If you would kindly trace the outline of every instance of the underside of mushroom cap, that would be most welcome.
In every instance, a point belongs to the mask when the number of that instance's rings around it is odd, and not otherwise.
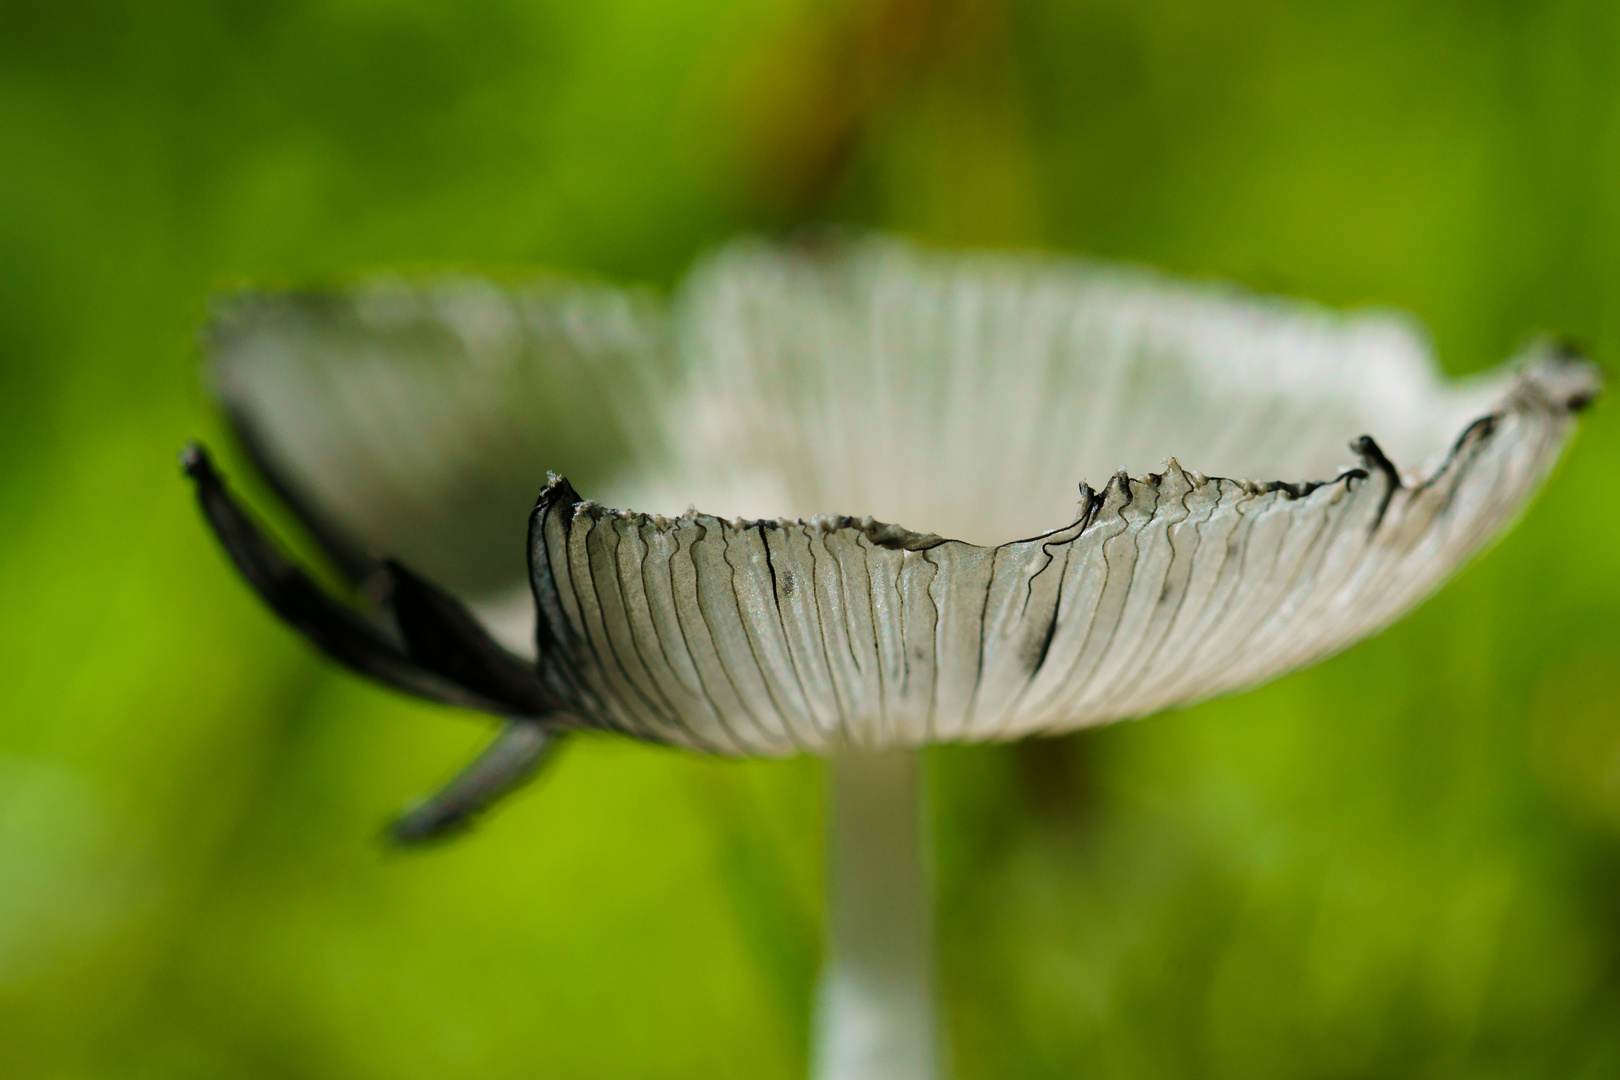
[[[1099,493],[1082,484],[1079,517],[1068,526],[1028,539],[986,548],[854,517],[729,521],[694,511],[674,519],[603,508],[556,479],[541,498],[530,529],[531,572],[541,621],[541,666],[581,724],[722,754],[767,755],[1015,738],[1145,715],[1260,682],[1330,654],[1387,624],[1425,596],[1518,513],[1558,455],[1573,412],[1597,393],[1594,368],[1556,352],[1527,362],[1497,407],[1466,426],[1431,473],[1405,478],[1370,436],[1353,444],[1364,464],[1322,482],[1261,484],[1191,473],[1171,459],[1162,471],[1135,478],[1119,472]]]

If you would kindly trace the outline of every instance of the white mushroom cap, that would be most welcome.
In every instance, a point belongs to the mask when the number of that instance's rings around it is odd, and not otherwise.
[[[1503,373],[1458,383],[1444,380],[1412,327],[1389,314],[1340,315],[1306,304],[1169,281],[1145,272],[1035,256],[933,253],[880,238],[787,248],[741,240],[699,263],[667,308],[644,294],[553,281],[511,291],[460,279],[419,288],[388,281],[339,297],[241,295],[223,307],[213,330],[219,392],[269,475],[346,561],[390,555],[461,593],[499,638],[534,658],[567,726],[600,727],[711,752],[755,755],[1019,737],[1138,716],[1256,683],[1345,647],[1406,612],[1517,515],[1558,457],[1576,411],[1598,392],[1596,369],[1553,348],[1534,349]],[[566,441],[611,448],[621,463],[599,479],[604,500],[673,516],[605,509],[554,479],[532,514],[526,582],[518,532],[538,478],[561,467]]]

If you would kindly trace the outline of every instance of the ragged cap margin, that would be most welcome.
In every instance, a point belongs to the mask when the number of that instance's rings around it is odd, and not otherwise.
[[[531,575],[539,610],[542,676],[582,725],[721,754],[759,755],[1019,737],[1142,715],[1246,686],[1324,656],[1383,626],[1422,598],[1514,515],[1556,458],[1569,415],[1591,401],[1600,386],[1593,366],[1565,355],[1544,353],[1519,376],[1500,408],[1469,424],[1429,475],[1404,477],[1369,435],[1351,444],[1364,463],[1327,481],[1258,483],[1203,476],[1171,461],[1161,474],[1115,476],[1100,493],[1082,485],[1080,514],[1072,524],[1032,538],[987,549],[860,517],[728,521],[693,511],[675,518],[611,509],[581,498],[560,478],[543,493],[530,526]],[[1202,544],[1205,532],[1225,535],[1225,548]]]

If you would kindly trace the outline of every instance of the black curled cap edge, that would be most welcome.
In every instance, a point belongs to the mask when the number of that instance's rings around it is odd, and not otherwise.
[[[322,588],[278,548],[234,496],[203,446],[194,442],[187,445],[179,458],[183,470],[193,481],[200,510],[233,564],[274,613],[329,657],[353,671],[417,697],[505,716],[540,718],[556,710],[559,704],[528,665],[495,641],[459,600],[396,562],[385,561],[377,572],[379,598],[398,623],[400,641]]]

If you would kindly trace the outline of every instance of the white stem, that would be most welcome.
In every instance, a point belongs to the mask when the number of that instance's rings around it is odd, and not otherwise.
[[[828,865],[829,887],[827,953],[818,991],[813,1048],[816,1080],[937,1080],[937,1065],[929,885],[924,863],[919,753],[910,751],[849,752],[829,760]]]

